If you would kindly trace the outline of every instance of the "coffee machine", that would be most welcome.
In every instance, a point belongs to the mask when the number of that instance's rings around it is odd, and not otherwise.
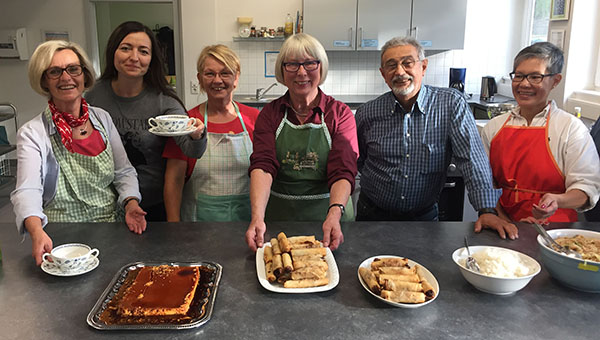
[[[450,88],[454,88],[458,90],[463,93],[464,93],[465,83],[466,72],[466,68],[450,68],[449,77],[449,86]]]

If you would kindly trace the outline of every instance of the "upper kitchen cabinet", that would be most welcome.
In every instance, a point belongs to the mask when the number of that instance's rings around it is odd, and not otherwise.
[[[449,0],[441,2],[434,0],[304,0],[304,32],[313,35],[322,43],[326,50],[352,51],[359,50],[380,50],[387,40],[397,36],[412,36],[419,40],[426,49],[438,50],[463,48],[466,16],[466,0]]]

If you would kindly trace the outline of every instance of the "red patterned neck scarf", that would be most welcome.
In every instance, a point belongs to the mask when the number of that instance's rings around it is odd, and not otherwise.
[[[88,105],[84,98],[81,98],[81,110],[79,118],[75,118],[72,114],[59,111],[51,100],[48,101],[48,105],[52,116],[52,118],[61,137],[61,140],[65,147],[72,153],[74,153],[72,145],[72,128],[74,128],[85,124],[89,117]]]

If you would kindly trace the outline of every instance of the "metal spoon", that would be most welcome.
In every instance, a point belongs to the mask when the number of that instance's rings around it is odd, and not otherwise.
[[[472,257],[469,249],[467,240],[467,236],[465,236],[464,239],[465,248],[466,248],[468,255],[465,265],[466,268],[475,272],[480,272],[480,268],[478,264],[474,258]]]
[[[533,224],[535,228],[545,241],[547,246],[560,252],[570,257],[573,257],[578,259],[582,259],[581,254],[559,244],[552,238],[540,224],[534,222]]]

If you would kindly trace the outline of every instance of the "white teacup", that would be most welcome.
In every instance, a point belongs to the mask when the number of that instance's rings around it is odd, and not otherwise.
[[[148,124],[152,127],[158,130],[168,132],[177,132],[182,131],[190,127],[195,122],[195,118],[191,118],[185,115],[161,115],[156,117],[152,117],[148,119]]]
[[[52,249],[51,253],[44,253],[42,257],[45,264],[52,264],[59,268],[62,272],[67,272],[76,270],[92,258],[98,256],[99,252],[96,248],[92,249],[87,245],[79,243],[71,243],[58,246]],[[48,260],[51,259],[51,262]]]

